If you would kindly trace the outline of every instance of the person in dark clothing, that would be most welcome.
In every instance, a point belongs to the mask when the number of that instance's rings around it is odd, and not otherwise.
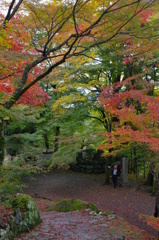
[[[115,164],[113,169],[111,173],[111,176],[110,176],[112,179],[114,186],[115,189],[117,185],[117,179],[119,179],[120,173],[120,171],[117,164]]]

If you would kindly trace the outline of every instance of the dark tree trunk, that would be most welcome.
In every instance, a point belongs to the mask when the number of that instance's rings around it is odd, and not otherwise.
[[[105,183],[103,184],[109,185],[110,183],[110,170],[108,169],[109,163],[110,162],[109,158],[107,158],[105,164]]]
[[[144,162],[144,180],[146,177],[146,171],[145,164],[145,160]]]
[[[121,77],[121,73],[119,74],[118,74],[115,82],[120,82]]]
[[[49,152],[49,142],[47,133],[48,132],[44,133],[44,138],[45,142],[46,152]]]
[[[148,174],[147,181],[147,185],[152,187],[153,186],[154,176],[151,172],[150,169]]]
[[[157,185],[156,183],[157,189],[156,194],[156,198],[155,211],[154,215],[155,217],[159,217],[159,179],[157,179],[156,181]],[[158,234],[159,236],[159,231]]]
[[[132,151],[131,154],[131,175],[133,172],[133,160]]]
[[[58,137],[60,133],[60,128],[58,125],[55,130],[55,145],[54,152],[57,152],[58,150],[59,140],[58,142]]]
[[[133,159],[134,157],[133,162],[133,173],[136,173],[137,171],[137,166],[136,153],[136,149],[135,147],[133,152],[134,154]]]
[[[152,194],[153,196],[157,196],[157,194],[159,198],[159,192],[158,179],[157,181],[155,177],[154,179],[153,184]],[[158,209],[159,211],[159,208]]]
[[[4,155],[5,143],[3,135],[3,118],[0,118],[0,167],[2,164],[4,159]]]
[[[136,154],[136,148],[134,148],[134,172],[136,175],[136,186],[138,191],[140,188],[140,184],[139,175],[137,163]]]

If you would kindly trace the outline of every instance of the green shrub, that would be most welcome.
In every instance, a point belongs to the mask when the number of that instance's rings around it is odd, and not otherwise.
[[[3,137],[0,132],[0,166],[2,163],[4,158],[4,154],[5,142]]]
[[[17,160],[16,162],[8,163],[1,166],[0,167],[0,196],[5,204],[7,204],[10,202],[7,200],[11,199],[14,194],[18,192],[22,192],[22,190],[25,186],[23,182],[21,181],[21,177],[25,175],[31,175],[31,173],[36,173],[41,170],[36,166],[34,166],[27,164],[26,165],[23,161]]]
[[[97,213],[101,212],[100,211],[94,204],[88,202],[82,201],[78,199],[72,200],[64,199],[59,201],[55,204],[54,205],[49,207],[48,210],[49,211],[53,211],[66,212],[80,210],[89,209],[96,212]]]

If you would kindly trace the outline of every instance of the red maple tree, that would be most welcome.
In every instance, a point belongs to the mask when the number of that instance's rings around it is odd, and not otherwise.
[[[28,34],[24,27],[24,23],[20,20],[19,16],[14,16],[11,20],[6,26],[5,29],[1,29],[3,38],[2,37],[1,44],[2,47],[0,59],[2,63],[0,67],[1,72],[0,79],[0,91],[2,95],[1,104],[3,105],[13,94],[16,88],[16,86],[21,78],[25,67],[29,62],[35,58],[35,49],[31,47],[27,39],[28,38]],[[29,88],[21,97],[16,104],[22,104],[34,106],[43,104],[48,101],[48,96],[46,92],[40,87],[38,83]],[[43,66],[39,64],[39,65],[34,67],[32,72],[29,73],[27,83],[28,84],[35,78],[33,77],[40,75],[44,71]],[[13,29],[12,24],[15,24]]]
[[[101,105],[106,111],[106,118],[111,118],[111,131],[102,133],[106,138],[106,142],[99,148],[112,149],[111,154],[112,154],[129,144],[129,143],[134,142],[140,143],[141,142],[147,144],[152,151],[159,151],[159,136],[157,131],[159,122],[159,97],[154,97],[149,95],[150,88],[143,83],[143,89],[135,89],[135,87],[132,83],[133,80],[128,80],[116,83],[108,87],[104,88],[100,96],[99,100]],[[114,123],[112,119],[116,119]]]

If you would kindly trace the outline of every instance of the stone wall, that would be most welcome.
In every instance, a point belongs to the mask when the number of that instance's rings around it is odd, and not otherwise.
[[[83,152],[79,153],[76,159],[76,163],[70,165],[70,169],[77,172],[90,173],[97,174],[106,172],[105,171],[105,159],[106,158],[102,157],[102,153],[101,151],[97,151],[94,155],[87,151],[81,151]]]

